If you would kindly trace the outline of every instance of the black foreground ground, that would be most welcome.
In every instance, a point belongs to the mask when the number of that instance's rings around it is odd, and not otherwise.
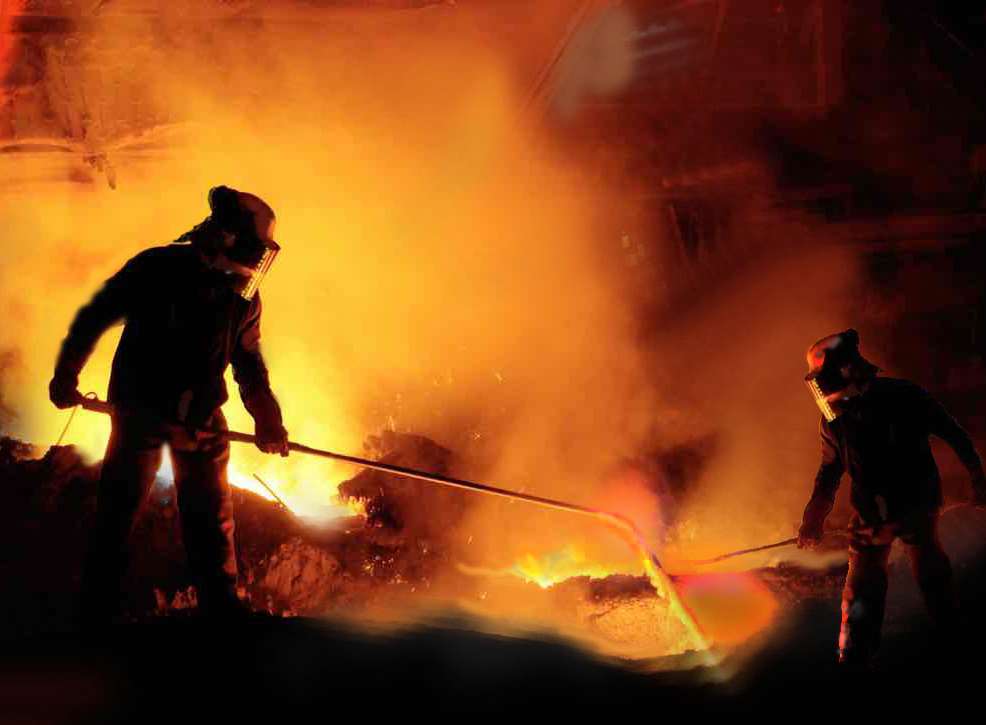
[[[824,717],[906,718],[928,710],[977,713],[984,695],[983,636],[984,571],[982,566],[963,571],[965,610],[977,616],[950,645],[941,645],[920,621],[894,625],[874,672],[840,673],[832,658],[835,601],[808,601],[788,613],[763,641],[731,656],[717,671],[700,668],[649,674],[627,664],[602,660],[563,643],[483,634],[466,628],[466,622],[434,624],[388,634],[373,634],[311,619],[258,616],[238,623],[219,624],[179,616],[125,626],[100,635],[52,634],[6,643],[0,658],[0,723],[115,722],[193,722],[205,714],[222,716],[225,721],[310,722],[349,718],[408,722],[497,713],[514,718],[601,716],[662,720],[747,712],[763,718],[796,722]]]

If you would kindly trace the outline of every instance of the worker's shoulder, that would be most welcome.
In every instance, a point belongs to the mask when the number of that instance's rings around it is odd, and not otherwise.
[[[194,260],[194,250],[188,245],[171,244],[146,248],[129,259],[126,266],[132,269],[158,268],[164,265],[179,264]]]
[[[876,392],[887,395],[900,396],[915,396],[922,397],[928,395],[927,391],[923,387],[912,381],[900,378],[878,376],[871,382],[871,388]]]

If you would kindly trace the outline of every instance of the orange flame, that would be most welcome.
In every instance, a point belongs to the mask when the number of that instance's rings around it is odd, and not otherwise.
[[[568,579],[576,577],[585,577],[600,579],[619,572],[613,568],[589,559],[581,548],[575,545],[569,545],[559,550],[539,557],[530,553],[524,555],[506,571],[527,581],[535,583],[542,588],[548,588]],[[642,570],[633,573],[642,573]]]

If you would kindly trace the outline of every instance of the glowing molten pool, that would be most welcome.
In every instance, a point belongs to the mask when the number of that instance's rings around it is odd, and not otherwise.
[[[697,636],[709,645],[724,646],[738,645],[766,628],[773,620],[779,604],[773,594],[753,573],[733,573],[690,574],[670,577],[680,602],[669,600],[669,614],[683,619],[694,618],[700,632]],[[660,595],[665,596],[667,575],[656,572],[646,562],[639,570],[630,566],[610,567],[589,561],[575,545],[541,556],[526,554],[507,571],[513,575],[546,589],[574,577],[600,579],[619,574],[640,574],[642,568]]]
[[[712,574],[699,574],[677,577],[675,581],[681,597],[686,605],[696,618],[709,639],[719,645],[729,646],[739,644],[766,628],[772,621],[778,605],[774,596],[756,576],[748,573],[716,573]]]

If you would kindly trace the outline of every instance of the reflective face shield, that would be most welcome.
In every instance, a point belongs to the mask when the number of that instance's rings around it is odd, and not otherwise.
[[[806,384],[817,406],[826,420],[831,423],[844,412],[849,401],[858,391],[853,382],[843,371],[849,369],[858,360],[862,360],[858,353],[858,335],[853,329],[821,339],[809,348],[807,355],[809,371],[805,378]]]
[[[223,265],[224,269],[236,275],[237,279],[233,286],[234,290],[247,301],[252,300],[280,250],[279,245],[271,240],[263,241],[258,239],[250,244],[237,244],[223,254],[227,263]]]
[[[834,421],[842,411],[836,412],[837,407],[823,391],[817,379],[809,375],[805,380],[811,394],[822,414],[828,422]],[[837,400],[838,398],[838,392],[831,396]]]
[[[225,187],[215,187],[208,193],[213,222],[219,228],[223,243],[213,262],[214,266],[231,276],[233,289],[246,300],[252,300],[280,250],[280,246],[274,241],[275,215],[270,206],[257,196]]]

